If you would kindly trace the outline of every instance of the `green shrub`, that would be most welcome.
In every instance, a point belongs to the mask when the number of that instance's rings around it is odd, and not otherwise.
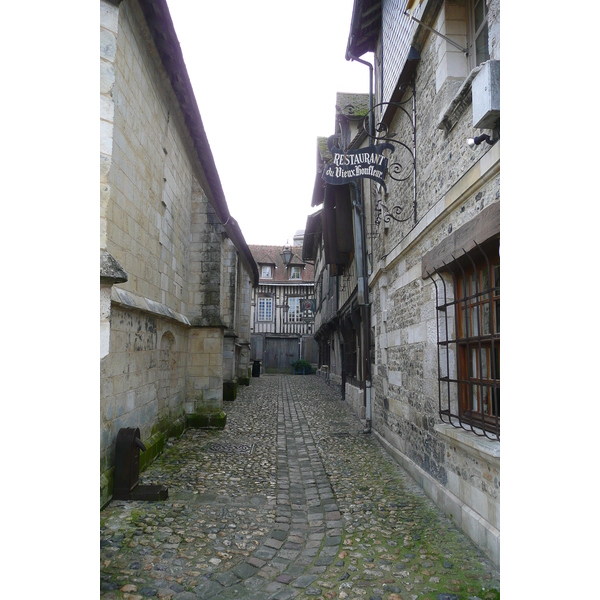
[[[307,360],[301,359],[290,363],[294,370],[294,374],[311,374],[311,365]]]

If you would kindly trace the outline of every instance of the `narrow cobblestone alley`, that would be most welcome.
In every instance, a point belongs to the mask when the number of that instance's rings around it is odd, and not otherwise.
[[[140,476],[140,484],[161,483],[169,488],[169,500],[155,503],[113,501],[101,513],[101,598],[106,599],[172,598],[176,600],[221,599],[356,598],[396,600],[494,599],[499,597],[499,572],[489,560],[446,518],[402,469],[383,450],[372,436],[362,434],[362,425],[337,393],[316,376],[267,375],[252,379],[250,387],[241,387],[236,401],[226,404],[227,424],[223,431],[187,430],[180,439],[170,441],[164,453]]]

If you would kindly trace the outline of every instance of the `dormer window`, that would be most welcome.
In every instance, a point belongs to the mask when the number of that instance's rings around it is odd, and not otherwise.
[[[302,278],[302,267],[298,266],[292,266],[290,270],[290,275],[289,279],[292,280],[301,280]]]
[[[271,265],[262,265],[261,268],[261,278],[267,278],[271,279],[272,277],[272,269]]]

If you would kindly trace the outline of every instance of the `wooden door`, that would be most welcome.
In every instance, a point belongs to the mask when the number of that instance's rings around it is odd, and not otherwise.
[[[299,342],[298,338],[276,338],[266,337],[265,342],[264,363],[265,369],[270,369],[274,371],[284,371],[291,372],[292,368],[291,363],[299,359]]]

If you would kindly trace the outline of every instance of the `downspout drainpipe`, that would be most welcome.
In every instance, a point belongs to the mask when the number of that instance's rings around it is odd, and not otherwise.
[[[367,261],[365,239],[366,223],[364,198],[362,198],[358,184],[353,182],[355,190],[354,210],[355,218],[355,246],[357,250],[357,257],[361,257],[357,262],[357,272],[359,288],[358,293],[358,300],[361,310],[361,321],[363,325],[363,337],[366,347],[363,354],[365,358],[365,398],[366,402],[365,413],[366,424],[363,433],[367,434],[371,432],[372,417],[371,394],[371,360],[370,353],[371,347],[369,294]],[[369,135],[371,144],[374,138],[373,91],[373,65],[355,56],[348,50],[345,59],[356,61],[369,67]]]
[[[364,204],[358,182],[351,182],[355,192],[354,205],[354,224],[358,287],[357,297],[361,315],[361,322],[363,326],[363,332],[364,348],[362,352],[365,377],[365,398],[366,402],[365,413],[366,424],[363,433],[367,434],[371,432],[371,377],[370,340],[370,313],[368,281],[366,263],[366,255],[364,243]]]

